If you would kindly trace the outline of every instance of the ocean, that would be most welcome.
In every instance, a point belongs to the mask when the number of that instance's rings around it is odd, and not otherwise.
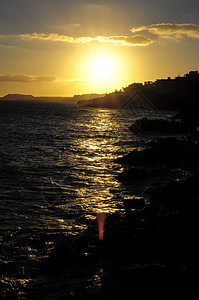
[[[39,265],[49,254],[61,236],[76,235],[86,229],[99,212],[105,212],[109,214],[116,212],[124,213],[123,197],[128,197],[128,193],[118,180],[117,176],[122,170],[122,166],[116,163],[115,159],[135,149],[141,149],[151,137],[137,136],[130,132],[129,128],[134,118],[146,114],[146,112],[140,112],[135,115],[128,111],[85,108],[60,103],[0,101],[0,108],[0,234],[1,256],[0,264],[2,297],[15,295],[23,300],[23,289],[30,284]]]

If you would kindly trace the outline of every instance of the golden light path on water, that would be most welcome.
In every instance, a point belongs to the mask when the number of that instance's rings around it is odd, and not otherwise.
[[[114,177],[116,177],[109,170],[107,163],[114,160],[113,154],[114,150],[109,138],[110,130],[113,131],[113,122],[111,118],[110,112],[106,110],[93,111],[94,116],[90,119],[86,125],[88,131],[97,133],[95,137],[85,139],[81,144],[82,149],[88,154],[84,157],[87,161],[87,166],[93,173],[90,179],[92,183],[91,187],[81,188],[78,191],[78,197],[83,198],[84,206],[92,207],[97,215],[97,219],[99,235],[99,240],[103,240],[104,236],[105,222],[107,213],[110,213],[111,209],[110,202],[113,196],[112,192],[109,190],[119,186],[119,184]],[[101,138],[97,138],[96,136],[101,136]]]
[[[111,209],[109,202],[113,196],[110,189],[116,188],[120,185],[116,180],[115,176],[111,170],[114,158],[114,147],[113,143],[114,141],[111,136],[116,129],[115,126],[117,126],[114,121],[113,113],[107,110],[92,110],[90,118],[82,125],[86,127],[87,132],[92,133],[86,138],[78,138],[78,142],[81,149],[85,154],[82,158],[83,164],[86,167],[89,174],[89,179],[84,173],[82,179],[87,181],[87,186],[78,189],[78,197],[82,198],[84,207],[88,206],[97,212],[109,212]],[[79,174],[80,177],[82,174]]]
[[[48,175],[47,189],[55,183],[55,192],[49,206],[61,210],[55,214],[45,214],[45,226],[49,229],[54,229],[56,228],[69,233],[76,234],[80,231],[86,229],[89,223],[97,217],[97,214],[102,213],[110,214],[118,211],[121,213],[125,212],[123,200],[132,197],[131,192],[119,182],[117,177],[123,169],[122,165],[116,163],[115,159],[128,153],[134,149],[141,149],[139,137],[133,135],[129,130],[133,117],[131,113],[125,111],[109,109],[99,109],[76,107],[71,113],[71,117],[69,121],[64,117],[60,124],[60,128],[55,136],[59,136],[55,144],[58,151],[58,158],[56,164],[63,169],[62,176],[53,177],[50,184]],[[50,201],[46,201],[47,206]]]
[[[125,209],[123,203],[123,199],[130,197],[130,191],[125,188],[118,180],[118,176],[123,169],[122,165],[116,163],[115,159],[128,153],[134,149],[140,148],[140,142],[136,136],[133,136],[129,129],[132,122],[132,114],[120,110],[98,109],[75,107],[70,111],[63,111],[63,118],[56,122],[53,131],[55,138],[54,145],[51,153],[54,155],[55,151],[53,149],[57,149],[57,156],[55,169],[60,169],[62,170],[50,178],[49,174],[45,179],[44,189],[43,194],[45,199],[42,206],[45,211],[43,221],[47,229],[55,231],[59,230],[66,234],[76,234],[87,228],[92,221],[96,219],[97,214],[111,214],[115,212],[125,213]],[[64,114],[72,115],[69,119]],[[52,214],[49,208],[52,209]]]
[[[66,191],[67,196],[67,188],[72,189],[74,194],[74,200],[68,202],[66,198],[66,203],[59,205],[59,207],[67,212],[74,209],[74,206],[79,207],[83,215],[88,215],[91,219],[96,218],[96,213],[110,213],[115,211],[118,209],[118,205],[122,207],[121,200],[114,194],[118,194],[121,186],[117,179],[118,172],[121,171],[121,167],[114,162],[114,159],[118,157],[118,153],[125,153],[125,149],[121,149],[120,142],[126,138],[128,139],[128,130],[129,122],[124,121],[125,117],[121,112],[116,110],[96,109],[80,109],[81,118],[77,116],[74,122],[75,130],[80,133],[73,136],[71,153],[67,159],[69,163],[72,174],[72,180],[69,185],[68,178],[65,178],[63,187]],[[62,228],[67,228],[71,231],[70,225],[65,223],[62,218],[57,218],[57,225]]]

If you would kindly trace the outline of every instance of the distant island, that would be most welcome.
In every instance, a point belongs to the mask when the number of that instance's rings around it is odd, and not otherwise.
[[[91,94],[75,95],[72,97],[36,97],[32,95],[16,94],[8,94],[3,97],[0,97],[0,102],[1,100],[14,101],[36,101],[53,102],[57,102],[73,104],[77,104],[77,102],[83,100],[87,100],[92,99],[98,97],[98,98],[103,97],[106,95],[104,94]]]
[[[31,95],[17,94],[8,94],[5,96],[0,98],[0,100],[35,100],[35,97]]]
[[[150,81],[145,82],[144,84],[140,83],[134,83],[130,85],[122,90],[107,94],[103,97],[100,98],[98,97],[88,100],[80,100],[77,104],[78,106],[100,108],[111,108],[115,109],[122,108],[127,108],[130,106],[138,106],[139,100],[145,99],[148,103],[150,105],[158,109],[169,110],[178,110],[191,105],[199,105],[199,75],[198,71],[191,71],[182,77],[178,76],[174,78],[169,77],[166,79],[158,79],[154,82]]]

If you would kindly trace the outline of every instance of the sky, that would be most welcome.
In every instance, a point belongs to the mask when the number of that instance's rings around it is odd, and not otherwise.
[[[191,70],[199,70],[199,0],[193,0],[188,1],[182,0],[100,0],[96,1],[88,0],[0,0],[0,96],[12,93],[31,94],[35,96],[72,96],[78,94],[111,92],[115,90],[119,90],[135,82],[153,81],[159,78],[182,76]]]

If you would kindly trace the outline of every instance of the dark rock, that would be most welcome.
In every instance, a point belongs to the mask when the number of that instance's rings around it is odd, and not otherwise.
[[[133,132],[133,133],[146,132],[156,132],[166,134],[177,134],[184,133],[188,132],[188,129],[183,122],[178,121],[174,120],[159,119],[155,119],[141,118],[143,119],[138,119],[134,121],[134,123],[130,126],[129,130]]]
[[[177,146],[181,146],[182,144],[182,140],[180,140],[175,137],[160,137],[162,138],[158,138],[150,145],[154,146],[163,147],[167,147],[171,146],[172,147]]]
[[[179,113],[175,116],[173,117],[176,119],[180,119],[185,125],[190,130],[194,131],[199,125],[199,106],[195,104],[191,106],[182,108]]]
[[[187,169],[191,168],[195,168],[195,166],[199,161],[199,155],[198,157],[199,149],[199,144],[192,141],[184,138],[185,139],[178,140],[175,138],[171,139],[170,137],[165,139],[159,139],[155,142],[151,143],[150,147],[140,151],[136,150],[131,152],[123,157],[116,160],[116,162],[123,164],[130,165],[146,167],[153,166],[154,168],[154,164],[165,164],[170,167],[178,167]]]
[[[189,180],[188,180],[184,182],[177,182],[175,181],[170,183],[164,187],[161,187],[157,188],[153,195],[151,199],[153,205],[159,205],[165,208],[180,209],[188,209],[192,208],[197,204],[196,199],[194,193],[195,195],[196,186]]]
[[[118,175],[118,179],[121,181],[133,181],[142,180],[146,178],[161,177],[166,176],[171,174],[171,172],[169,169],[165,168],[145,169],[147,168],[131,168],[129,169],[124,171]]]
[[[118,175],[118,179],[121,181],[126,181],[139,180],[144,178],[148,176],[148,170],[143,168],[131,168],[127,170],[125,170],[121,173]]]
[[[131,207],[131,209],[142,208],[145,204],[145,199],[142,197],[133,197],[130,199],[125,199],[123,200],[124,206],[126,209],[130,209]]]

